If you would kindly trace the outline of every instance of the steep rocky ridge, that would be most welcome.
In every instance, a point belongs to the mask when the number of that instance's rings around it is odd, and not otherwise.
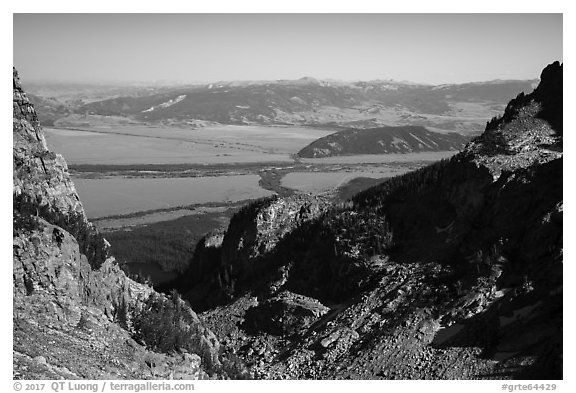
[[[109,254],[109,245],[87,219],[62,157],[48,150],[35,109],[22,89],[15,68],[13,74],[13,335],[14,377],[29,379],[86,378],[90,379],[205,378],[210,374],[217,376],[220,371],[219,344],[213,333],[204,326],[193,311],[176,296],[169,297],[155,293],[151,288],[128,279]],[[173,331],[174,338],[184,337],[189,341],[182,343],[152,342],[158,332],[150,332],[145,320],[159,315],[154,306],[162,303],[179,328]]]
[[[263,199],[245,207],[234,216],[226,231],[216,231],[205,236],[199,243],[196,249],[194,258],[188,270],[175,282],[170,285],[178,289],[197,311],[203,310],[229,301],[241,293],[254,289],[254,280],[265,271],[274,271],[278,266],[270,261],[270,254],[276,251],[276,245],[297,228],[322,214],[330,204],[323,197],[304,195],[295,195],[286,199],[276,196]],[[265,281],[264,287],[268,291],[273,291]]]
[[[107,258],[108,246],[105,241],[96,231],[86,218],[75,189],[67,172],[67,167],[63,158],[48,150],[45,139],[40,127],[36,111],[21,88],[15,70],[14,72],[13,119],[13,187],[14,210],[19,215],[34,215],[42,217],[70,232],[78,239],[82,252],[86,255],[93,266],[98,267]]]
[[[228,351],[247,361],[258,378],[470,379],[489,378],[562,379],[562,210],[562,65],[554,62],[543,71],[541,83],[531,94],[522,94],[510,103],[503,116],[490,121],[484,133],[453,158],[387,181],[355,196],[351,201],[334,206],[326,206],[295,226],[290,214],[298,209],[283,209],[295,199],[280,199],[253,204],[233,219],[221,241],[212,243],[210,256],[196,264],[219,266],[210,273],[212,282],[235,283],[225,300],[201,314],[201,318],[213,329]],[[211,298],[214,288],[204,287],[203,297]],[[265,224],[258,225],[258,218],[266,217]],[[198,295],[193,285],[188,294]]]

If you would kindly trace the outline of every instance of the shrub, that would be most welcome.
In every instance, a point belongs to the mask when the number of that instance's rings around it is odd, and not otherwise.
[[[133,312],[132,319],[134,338],[142,341],[149,347],[154,350],[166,353],[183,350],[198,354],[210,370],[213,366],[211,347],[205,343],[206,339],[203,336],[204,330],[198,318],[175,290],[167,297],[154,292]]]

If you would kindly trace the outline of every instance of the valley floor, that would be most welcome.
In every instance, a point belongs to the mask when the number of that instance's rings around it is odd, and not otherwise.
[[[305,162],[196,165],[190,164],[168,165],[85,165],[71,164],[70,169],[77,189],[87,213],[112,245],[114,255],[126,264],[129,272],[146,278],[157,284],[173,279],[191,260],[195,244],[203,235],[212,230],[226,227],[231,216],[242,206],[258,198],[275,194],[287,196],[297,193],[321,194],[335,201],[345,200],[354,194],[388,178],[405,173],[423,166],[434,160],[454,154],[454,152],[440,152],[436,154],[427,153],[406,155],[403,161],[386,161],[381,157],[359,156],[342,157],[324,163],[325,159],[309,160]]]
[[[106,236],[112,245],[113,253],[131,274],[158,284],[174,279],[187,265],[193,256],[196,243],[206,232],[227,226],[231,216],[241,207],[256,199],[274,194],[289,196],[298,193],[321,194],[335,200],[344,200],[356,193],[388,178],[422,167],[430,162],[454,155],[453,151],[445,152],[334,157],[315,159],[300,159],[295,154],[311,141],[334,131],[299,127],[225,126],[190,129],[132,124],[74,124],[74,128],[45,128],[48,145],[66,158],[76,188],[88,216]]]

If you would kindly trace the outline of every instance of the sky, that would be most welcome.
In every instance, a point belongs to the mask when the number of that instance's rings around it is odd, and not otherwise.
[[[323,79],[356,80],[389,79],[435,84],[504,79],[536,79],[545,65],[557,60],[562,61],[562,14],[13,14],[13,63],[26,80],[53,80],[77,82],[155,82],[159,81],[210,82],[225,80],[259,80],[296,79],[307,76]]]

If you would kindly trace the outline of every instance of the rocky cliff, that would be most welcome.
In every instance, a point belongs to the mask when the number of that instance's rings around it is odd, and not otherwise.
[[[562,378],[562,210],[562,65],[554,62],[543,71],[540,85],[531,94],[521,94],[509,104],[504,114],[488,123],[486,131],[453,158],[387,181],[355,196],[351,201],[335,206],[323,206],[304,220],[294,220],[293,198],[256,203],[234,217],[225,235],[211,245],[210,258],[194,263],[219,267],[206,275],[221,285],[202,287],[203,295],[209,299],[215,288],[228,287],[228,297],[200,315],[229,350],[246,361],[258,378],[322,378],[403,379]],[[198,286],[190,285],[188,295],[197,296]]]
[[[15,69],[13,75],[13,336],[14,377],[28,379],[88,378],[93,379],[202,378],[217,374],[220,366],[219,344],[215,337],[200,321],[194,312],[176,296],[169,297],[155,293],[151,288],[128,279],[109,254],[109,245],[87,219],[62,157],[49,151],[35,109],[22,89]],[[186,342],[168,342],[146,322],[159,317],[169,318],[179,328],[161,332],[173,340],[186,338]],[[163,305],[164,315],[156,310],[158,303]]]
[[[295,195],[284,199],[276,196],[260,200],[243,208],[233,218],[227,230],[208,234],[199,243],[196,249],[194,259],[185,273],[173,284],[192,305],[194,309],[201,311],[229,301],[241,293],[255,289],[255,280],[262,275],[263,271],[271,272],[278,268],[278,265],[270,261],[271,255],[276,252],[277,245],[297,228],[315,219],[329,207],[329,202],[323,197],[304,195]],[[264,290],[274,292],[274,285],[264,281]]]

